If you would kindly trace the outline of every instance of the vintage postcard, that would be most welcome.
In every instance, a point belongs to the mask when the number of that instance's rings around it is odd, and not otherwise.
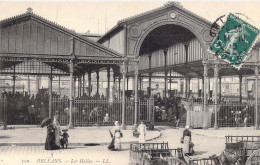
[[[260,1],[145,1],[65,1],[0,1],[0,161],[0,165],[50,165],[54,164],[65,165],[82,165],[86,164],[97,165],[202,165],[231,164],[250,165],[260,164],[260,96],[259,77],[260,43],[259,30]]]

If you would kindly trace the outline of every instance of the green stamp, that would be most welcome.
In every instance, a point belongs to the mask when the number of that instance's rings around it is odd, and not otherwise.
[[[218,57],[223,59],[227,62],[233,64],[234,67],[238,69],[242,66],[242,64],[246,59],[247,56],[254,44],[259,34],[259,30],[233,14],[229,14],[226,21],[212,43],[210,47],[210,52],[215,54]]]

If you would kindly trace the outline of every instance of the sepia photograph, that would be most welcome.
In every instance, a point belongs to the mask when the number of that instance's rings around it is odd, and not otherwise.
[[[0,1],[0,165],[125,165],[260,165],[260,84],[259,80],[260,56],[260,1],[152,1],[148,0],[136,1],[113,0],[109,1],[80,0],[76,1]]]

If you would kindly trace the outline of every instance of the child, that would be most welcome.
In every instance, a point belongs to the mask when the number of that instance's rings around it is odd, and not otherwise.
[[[64,150],[64,145],[66,145],[66,149],[67,149],[68,143],[68,138],[69,136],[67,132],[69,130],[66,129],[61,131],[64,133],[61,135],[62,137],[60,140],[61,145]]]

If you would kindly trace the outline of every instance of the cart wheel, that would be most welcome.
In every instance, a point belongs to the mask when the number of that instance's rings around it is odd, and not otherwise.
[[[256,165],[260,164],[260,150],[259,149],[255,151],[249,156],[249,157],[246,162],[246,165]]]

